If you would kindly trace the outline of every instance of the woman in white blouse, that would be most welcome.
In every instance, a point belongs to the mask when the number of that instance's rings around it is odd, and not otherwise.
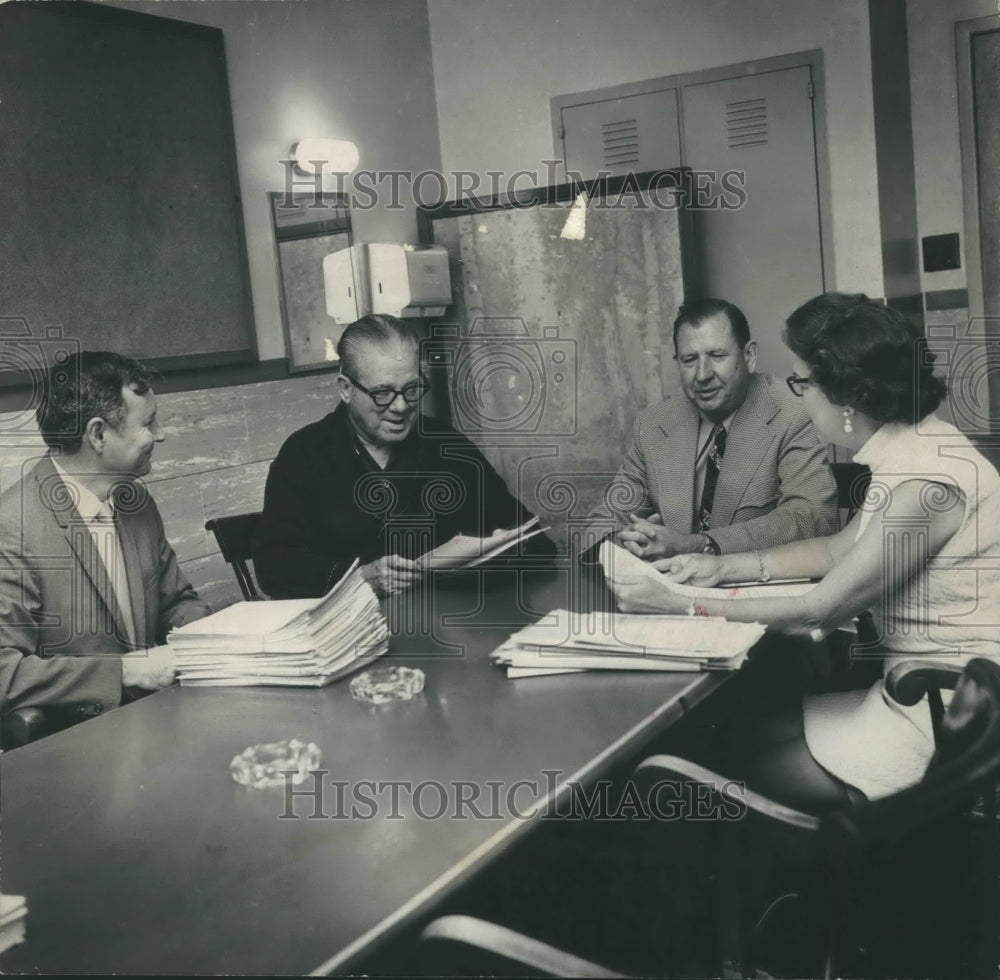
[[[879,632],[886,671],[902,660],[936,658],[959,664],[976,655],[1000,659],[1000,476],[959,430],[932,414],[947,393],[920,332],[899,313],[864,296],[829,293],[807,302],[788,318],[784,339],[793,356],[789,388],[802,399],[821,437],[855,452],[855,460],[872,468],[872,481],[862,509],[840,533],[746,554],[677,556],[654,565],[673,580],[707,587],[726,582],[804,577],[820,580],[806,595],[780,598],[723,597],[699,601],[696,613],[766,623],[770,632],[819,639],[870,609]],[[820,784],[830,774],[874,799],[919,781],[934,748],[927,702],[908,709],[891,700],[880,681],[870,690],[806,697],[801,718],[783,720],[770,735],[771,777],[790,761],[785,777]],[[622,611],[688,613],[691,601],[638,579],[623,578],[612,570],[609,577]]]

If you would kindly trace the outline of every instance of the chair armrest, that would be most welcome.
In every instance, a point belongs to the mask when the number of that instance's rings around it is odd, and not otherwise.
[[[723,776],[698,764],[682,758],[668,755],[654,755],[642,761],[636,769],[633,778],[647,779],[656,776],[664,779],[676,777],[708,787],[715,795],[722,797],[761,815],[786,825],[809,831],[819,830],[821,821],[816,816],[788,807],[761,795],[747,788],[744,783]]]
[[[45,709],[38,707],[24,707],[11,710],[3,721],[2,740],[3,747],[8,749],[22,746],[61,729],[65,726],[65,722],[50,715]]]
[[[625,974],[613,972],[600,965],[578,957],[494,923],[464,915],[450,915],[436,919],[424,928],[418,940],[420,944],[440,941],[459,944],[500,957],[547,976],[591,978],[626,978]]]
[[[885,689],[894,700],[903,705],[910,706],[917,704],[930,690],[954,689],[962,671],[962,667],[931,660],[912,660],[897,665],[891,669],[885,679]]]

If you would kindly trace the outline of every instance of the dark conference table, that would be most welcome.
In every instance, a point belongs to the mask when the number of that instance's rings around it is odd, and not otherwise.
[[[426,689],[412,701],[373,706],[352,699],[346,679],[320,690],[171,688],[2,757],[0,864],[3,891],[28,897],[28,939],[2,956],[4,972],[205,974],[347,972],[399,927],[412,921],[538,823],[529,814],[565,802],[574,782],[587,787],[725,681],[726,674],[607,671],[510,680],[487,656],[508,634],[549,610],[571,604],[568,570],[490,570],[435,577],[437,583],[387,604],[393,638],[388,661],[419,665],[426,673]],[[317,742],[325,775],[303,785],[314,794],[287,801],[284,787],[252,791],[232,781],[228,763],[246,746],[293,737]],[[407,780],[414,790],[364,785]],[[475,809],[462,803],[480,792]]]

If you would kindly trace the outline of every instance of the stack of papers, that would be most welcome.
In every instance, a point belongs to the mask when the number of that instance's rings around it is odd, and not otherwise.
[[[389,630],[374,592],[361,575],[356,563],[323,599],[240,602],[213,615],[171,631],[166,640],[176,653],[177,671],[182,686],[261,686],[268,685],[319,687],[374,660],[388,650]]]
[[[731,623],[722,618],[657,615],[633,615],[607,612],[581,613],[558,609],[513,635],[491,655],[492,662],[507,667],[509,678],[594,669],[678,671],[697,671],[705,669],[736,669],[741,666],[749,650],[766,631],[758,623]]]
[[[25,937],[25,921],[27,914],[27,904],[24,896],[5,894],[0,894],[0,953],[23,941]]]
[[[463,535],[458,535],[442,545],[417,559],[417,563],[426,570],[447,570],[476,567],[515,547],[520,543],[546,531],[548,527],[540,527],[538,518],[534,517],[521,526],[513,529],[501,531],[491,536],[483,538]]]

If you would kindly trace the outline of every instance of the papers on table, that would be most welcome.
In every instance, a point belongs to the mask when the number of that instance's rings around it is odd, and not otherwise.
[[[0,953],[23,941],[25,937],[25,921],[28,911],[25,897],[20,895],[0,894]]]
[[[742,665],[748,651],[766,631],[758,623],[731,623],[722,618],[655,615],[630,615],[610,612],[582,613],[557,610],[513,635],[491,655],[492,662],[507,667],[509,677],[594,669],[692,671],[707,669],[735,669]]]
[[[648,563],[620,546],[605,540],[600,546],[599,557],[606,577],[610,585],[629,583],[644,579],[656,584],[659,589],[692,599],[737,599],[790,597],[805,594],[815,586],[814,582],[807,580],[773,580],[768,583],[732,583],[708,588],[675,582]]]
[[[356,561],[347,574],[321,599],[240,602],[210,616],[171,631],[166,641],[175,650],[179,680],[183,686],[252,686],[269,685],[319,687],[374,660],[388,650],[388,628],[373,589],[363,580]]]
[[[539,522],[538,517],[534,517],[521,526],[484,538],[459,535],[415,560],[426,570],[446,570],[475,567],[484,563],[538,534],[549,529],[538,526]]]

